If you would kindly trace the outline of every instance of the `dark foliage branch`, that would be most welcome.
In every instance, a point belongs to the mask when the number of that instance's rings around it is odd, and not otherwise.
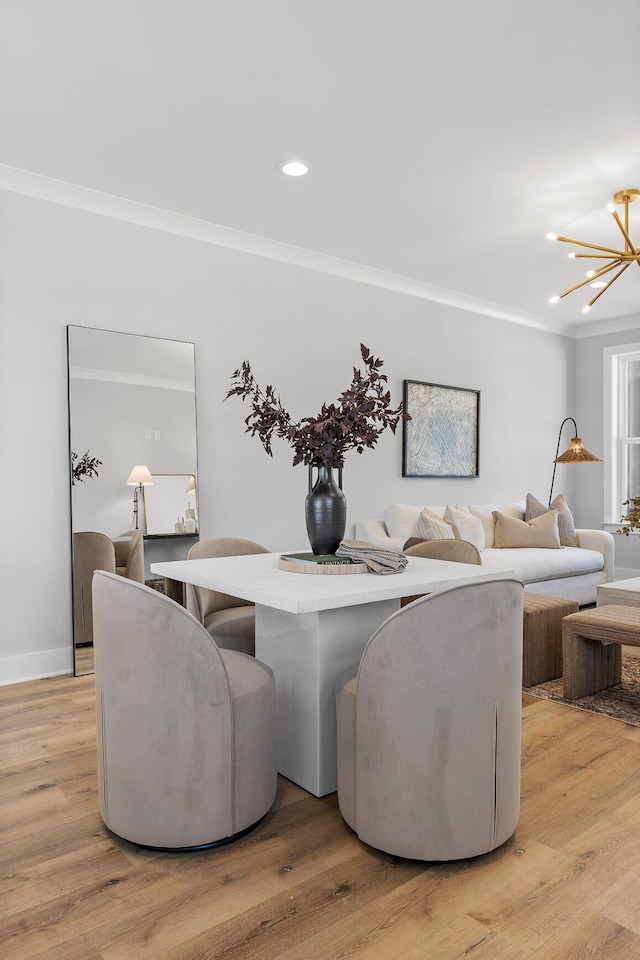
[[[76,453],[71,451],[72,485],[78,482],[84,482],[86,478],[98,477],[98,467],[102,465],[102,461],[89,455],[88,449],[81,457]]]
[[[353,367],[353,377],[349,388],[343,392],[335,403],[323,405],[318,415],[295,422],[283,407],[279,397],[270,385],[263,391],[254,378],[249,362],[245,360],[232,376],[232,386],[225,398],[236,396],[249,401],[251,411],[245,420],[246,431],[258,436],[268,454],[272,456],[271,440],[275,436],[288,442],[294,451],[293,464],[322,464],[332,468],[341,466],[347,451],[354,449],[359,453],[376,445],[379,436],[389,427],[394,433],[401,419],[411,419],[403,410],[403,404],[391,409],[391,395],[386,385],[388,377],[380,372],[383,361],[373,356],[367,347],[361,344],[361,352],[365,372]]]
[[[632,529],[640,529],[640,496],[633,497],[623,503],[623,506],[629,506],[631,507],[626,516],[623,516],[620,522],[625,525],[615,532],[629,536]]]

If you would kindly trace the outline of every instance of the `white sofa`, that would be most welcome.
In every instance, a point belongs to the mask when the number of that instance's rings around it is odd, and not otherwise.
[[[521,520],[525,514],[525,503],[485,505],[467,505],[463,508],[481,519],[484,530],[485,547],[481,551],[482,566],[488,569],[508,569],[513,571],[516,578],[522,581],[528,591],[574,599],[581,605],[595,603],[597,585],[614,580],[614,537],[603,530],[577,529],[578,547],[564,546],[559,549],[547,549],[536,547],[498,549],[494,547],[494,510]],[[405,541],[413,536],[414,529],[424,505],[393,504],[385,510],[384,518],[358,520],[355,526],[355,538],[402,552]],[[441,518],[444,514],[446,506],[429,506],[430,510]]]

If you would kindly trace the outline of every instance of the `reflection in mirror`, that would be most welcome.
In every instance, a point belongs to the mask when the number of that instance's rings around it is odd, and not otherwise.
[[[198,528],[195,506],[195,476],[186,474],[177,474],[167,475],[153,474],[153,484],[144,487],[145,523],[148,536],[163,536],[175,534],[197,534]]]
[[[74,659],[76,675],[93,672],[91,579],[94,569],[104,569],[143,582],[149,577],[149,563],[161,559],[184,559],[197,536],[197,467],[194,344],[74,326],[68,326],[68,342],[73,580]],[[170,526],[165,511],[171,510]],[[146,473],[133,473],[144,466]],[[176,531],[179,516],[183,526]]]

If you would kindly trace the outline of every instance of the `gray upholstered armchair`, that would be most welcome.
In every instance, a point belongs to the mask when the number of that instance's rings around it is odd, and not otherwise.
[[[255,654],[255,607],[253,603],[215,591],[187,584],[186,589],[186,607],[208,631],[220,647],[234,650],[251,655]],[[252,541],[240,538],[222,537],[202,540],[192,547],[188,555],[189,560],[258,554],[271,552],[265,547]]]
[[[141,531],[136,530],[123,533],[120,538],[113,541],[103,533],[91,531],[78,532],[73,535],[73,596],[74,618],[74,646],[87,646],[93,642],[92,579],[95,570],[102,570],[144,583],[143,535]]]
[[[475,546],[467,541],[455,539],[441,539],[427,540],[412,538],[405,543],[403,551],[406,555],[455,562],[481,565],[481,558],[479,552]],[[401,599],[401,606],[404,606],[423,595],[413,595]]]
[[[275,747],[275,685],[271,669],[255,659],[233,651],[220,650],[205,629],[180,604],[145,586],[119,576],[98,571],[93,578],[94,635],[99,797],[102,817],[109,830],[138,845],[174,850],[203,846],[230,840],[255,825],[269,810],[275,798],[277,777]]]
[[[372,636],[357,667],[343,676],[337,685],[338,765],[338,800],[342,816],[364,842],[389,853],[418,860],[443,861],[475,856],[492,850],[511,837],[519,818],[523,587],[519,581],[503,580],[462,586],[429,594],[393,614]]]
[[[113,543],[110,538],[100,532],[86,531],[73,534],[73,614],[74,646],[87,646],[93,642],[92,578],[95,570],[101,569],[115,574],[115,556]]]
[[[120,575],[144,584],[144,543],[142,531],[138,530],[131,530],[122,534],[113,541],[115,556],[115,572]]]

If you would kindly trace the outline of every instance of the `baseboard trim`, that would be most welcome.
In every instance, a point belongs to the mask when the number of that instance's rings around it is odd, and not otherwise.
[[[32,653],[0,658],[0,686],[73,673],[73,663],[72,648],[68,646],[62,648],[40,651]]]

